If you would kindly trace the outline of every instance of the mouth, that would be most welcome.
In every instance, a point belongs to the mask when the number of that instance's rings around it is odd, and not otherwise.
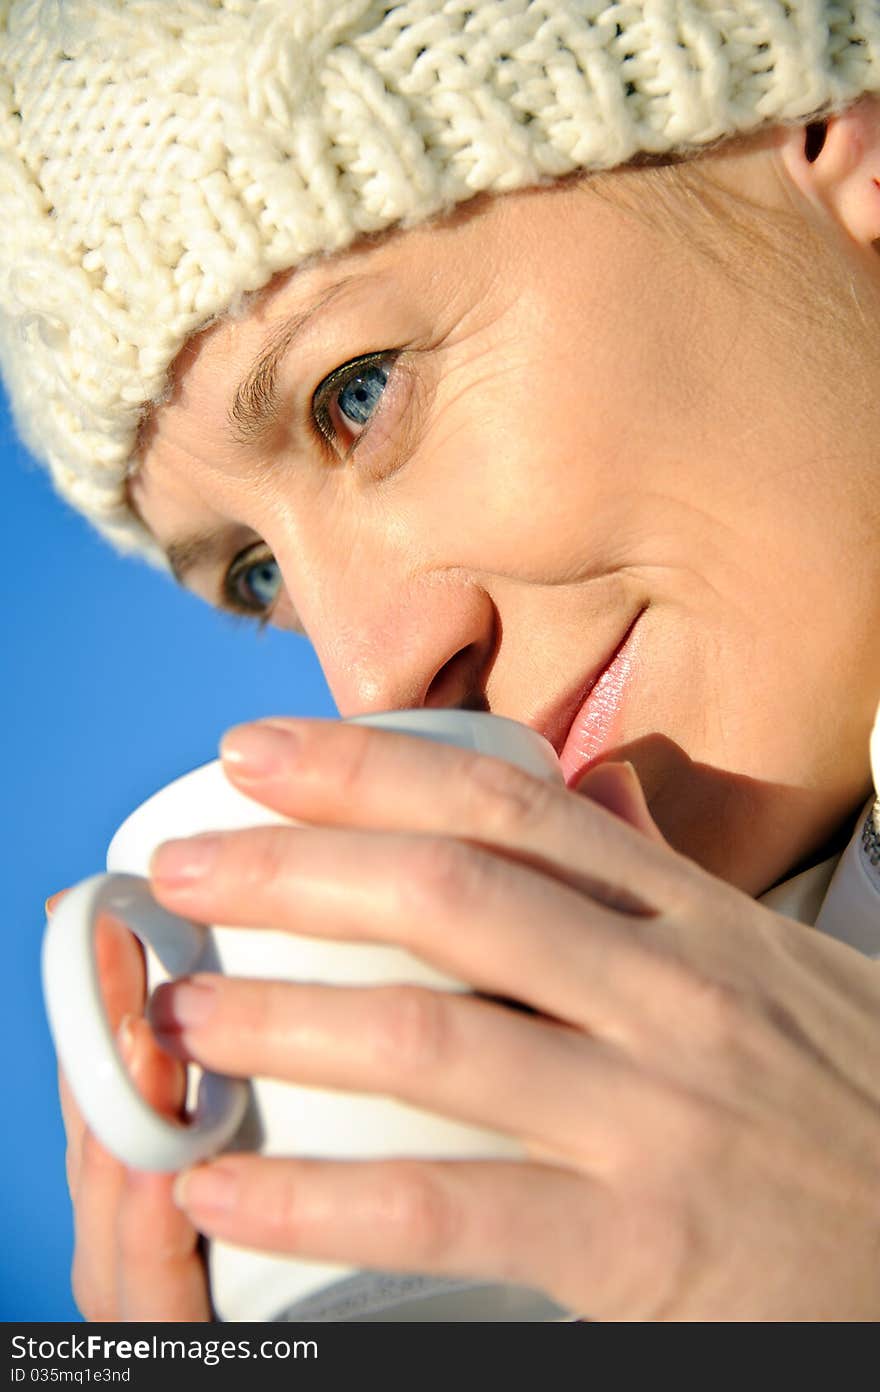
[[[599,760],[613,738],[633,663],[634,635],[639,620],[645,611],[644,607],[635,617],[612,651],[607,654],[597,666],[557,703],[545,711],[530,724],[550,742],[559,758],[566,784],[571,787],[584,771]]]

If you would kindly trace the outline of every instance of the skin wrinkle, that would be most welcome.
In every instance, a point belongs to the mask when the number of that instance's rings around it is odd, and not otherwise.
[[[326,264],[282,279],[253,313],[214,328],[191,357],[177,396],[157,412],[132,499],[161,542],[186,527],[234,524],[274,554],[284,581],[274,621],[290,628],[294,602],[342,715],[406,705],[474,702],[516,719],[534,719],[608,650],[641,606],[642,654],[611,755],[634,762],[657,824],[672,846],[749,893],[761,893],[793,863],[822,848],[856,812],[870,787],[866,750],[880,665],[872,637],[880,612],[880,558],[850,539],[868,531],[863,505],[876,471],[876,427],[855,389],[880,353],[854,337],[860,322],[851,301],[816,321],[817,287],[846,284],[838,244],[816,229],[782,261],[783,238],[808,225],[779,170],[775,135],[695,164],[623,171],[482,200],[463,219],[418,226],[334,256]],[[217,442],[225,401],[273,321],[291,316],[332,277],[365,277],[353,300],[329,305],[284,382],[316,383],[343,362],[423,336],[434,343],[413,361],[431,389],[414,393],[413,449],[403,464],[390,468],[398,422],[376,410],[389,445],[370,457],[365,446],[337,468],[285,427],[254,457],[232,455]],[[195,591],[210,600],[218,584],[206,570],[190,577]],[[811,372],[803,373],[805,324],[809,326]],[[843,731],[837,710],[853,708]]]
[[[265,443],[277,424],[281,404],[278,398],[278,375],[282,362],[306,327],[329,305],[353,283],[354,277],[345,277],[330,287],[306,310],[273,329],[262,349],[260,356],[237,388],[227,416],[232,442],[242,448],[257,449]]]

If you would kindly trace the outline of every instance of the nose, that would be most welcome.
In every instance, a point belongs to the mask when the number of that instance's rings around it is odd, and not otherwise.
[[[351,586],[345,594],[323,595],[320,619],[310,630],[317,655],[341,717],[385,710],[424,707],[487,710],[486,678],[497,647],[498,615],[490,596],[469,576],[447,573],[404,580],[398,575],[396,584],[390,575],[385,584],[372,584],[360,594]]]

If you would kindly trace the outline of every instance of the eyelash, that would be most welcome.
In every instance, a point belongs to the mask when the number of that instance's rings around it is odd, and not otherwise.
[[[318,386],[312,396],[310,420],[313,431],[324,448],[328,446],[337,460],[347,461],[365,437],[380,414],[401,349],[385,349],[354,358],[334,369]],[[390,363],[385,388],[377,406],[361,433],[340,456],[327,406],[334,393],[340,394],[351,381],[370,368],[383,363]]]
[[[268,609],[260,611],[246,605],[239,597],[235,586],[237,578],[258,563],[261,558],[273,562],[275,557],[263,542],[251,544],[236,556],[225,573],[222,586],[222,606],[224,615],[236,623],[248,621],[257,625],[261,632],[270,624],[274,611],[274,605]]]
[[[310,427],[322,448],[331,450],[336,461],[347,462],[365,437],[382,408],[382,401],[401,349],[387,349],[354,358],[334,369],[316,388],[311,400]],[[360,433],[340,456],[327,406],[334,392],[341,393],[351,380],[372,366],[390,361],[390,367],[384,391],[375,410]],[[267,561],[274,561],[274,556],[264,543],[252,543],[238,554],[227,569],[223,581],[223,607],[228,618],[237,623],[243,620],[255,623],[262,633],[271,622],[275,606],[263,611],[258,611],[244,604],[238,596],[235,586],[237,578],[258,563],[262,555]]]

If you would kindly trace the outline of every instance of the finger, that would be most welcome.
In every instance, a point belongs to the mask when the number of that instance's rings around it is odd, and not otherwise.
[[[562,1169],[521,1162],[440,1162],[392,1161],[331,1163],[232,1155],[181,1175],[176,1197],[199,1228],[213,1237],[259,1249],[363,1267],[491,1279],[540,1287],[573,1312],[608,1318],[628,1298],[626,1262],[635,1223],[605,1186]]]
[[[120,1320],[203,1321],[211,1318],[206,1276],[198,1248],[198,1233],[186,1216],[172,1201],[173,1176],[127,1169],[123,1176],[116,1233],[117,1302]],[[179,1118],[184,1103],[186,1087],[185,1069],[158,1047],[145,1020],[134,1021],[134,1044],[131,1067],[132,1078],[147,1101],[165,1115]]]
[[[85,1124],[74,1098],[69,1084],[60,1066],[57,1071],[57,1083],[59,1098],[66,1138],[66,1149],[65,1164],[69,1194],[73,1197],[82,1146]],[[47,897],[44,908],[48,920],[69,889],[64,889]]]
[[[59,1066],[57,1075],[59,1098],[66,1137],[66,1151],[65,1160],[67,1183],[71,1199],[73,1199],[77,1185],[80,1160],[85,1129],[85,1123],[62,1069]]]
[[[649,811],[642,786],[634,766],[628,762],[621,763],[609,761],[590,767],[572,788],[579,796],[583,796],[600,805],[638,830],[650,839],[661,844],[668,844]]]
[[[675,1099],[613,1047],[585,1039],[572,1029],[468,996],[411,986],[379,987],[367,990],[199,975],[159,989],[151,1001],[151,1020],[165,1046],[211,1070],[243,1077],[269,1077],[305,1085],[386,1095],[451,1118],[505,1132],[557,1158],[596,1171],[619,1165],[635,1126],[668,1125]]]
[[[64,889],[49,896],[45,901],[44,910],[47,917],[51,917],[52,914],[65,895],[69,892],[69,889]]]
[[[198,1236],[170,1199],[171,1180],[155,1185],[156,1177],[127,1170],[87,1128],[63,1071],[59,1069],[59,1093],[67,1137],[67,1177],[74,1205],[76,1244],[72,1274],[75,1299],[88,1318],[95,1320],[126,1318],[208,1319],[205,1275],[196,1251]],[[185,1096],[185,1069],[153,1043],[148,1026],[131,1013],[142,1007],[145,993],[145,965],[141,946],[120,921],[104,913],[96,924],[95,951],[104,1004],[123,1058],[135,1083],[160,1111],[177,1116]],[[141,1259],[128,1266],[127,1248],[134,1232],[152,1234],[152,1262]],[[49,897],[45,910],[50,916],[68,890]],[[154,1279],[157,1259],[161,1268],[161,1279]],[[135,1317],[125,1312],[132,1309],[144,1311]]]
[[[77,1305],[87,1320],[110,1321],[118,1318],[116,1254],[116,1226],[124,1179],[124,1165],[103,1146],[93,1132],[83,1126],[80,1150],[71,1185],[74,1202],[75,1246],[72,1275],[73,1292]],[[135,1043],[134,1016],[125,1016],[117,1032],[117,1040],[122,1057],[130,1067]]]
[[[227,777],[244,792],[288,817],[330,825],[449,834],[526,856],[549,873],[559,875],[596,899],[633,912],[659,910],[680,899],[682,874],[698,874],[698,868],[667,846],[649,838],[589,799],[530,775],[503,760],[411,735],[331,720],[273,720],[227,732],[220,746]],[[239,756],[247,746],[253,747],[255,734],[271,740],[273,753],[266,756],[260,775]]]
[[[600,1032],[617,1027],[624,1015],[635,1021],[645,1009],[662,1009],[667,991],[678,984],[678,970],[645,944],[647,919],[628,920],[530,868],[454,839],[364,831],[277,826],[247,829],[178,843],[191,879],[164,879],[169,852],[162,850],[153,858],[153,892],[165,907],[191,918],[233,926],[266,926],[327,938],[394,943],[484,992],[525,1002],[540,1011]],[[203,858],[198,876],[195,851],[214,847],[213,859]]]
[[[124,1015],[139,1009],[143,1002],[145,991],[145,960],[142,946],[121,920],[106,912],[98,916],[95,929],[95,951],[104,1002],[112,1029],[116,1030]],[[70,889],[63,889],[48,897],[45,902],[45,911],[49,919]]]
[[[116,1030],[125,1014],[141,1013],[144,1003],[146,978],[143,948],[139,942],[120,920],[107,913],[98,915],[95,936],[95,952],[104,1003],[111,1029]]]
[[[126,1185],[126,1167],[85,1127],[74,1188],[74,1224],[76,1241],[73,1266],[73,1287],[76,1302],[88,1320],[115,1320],[120,1318],[119,1228]],[[144,1021],[130,1015],[123,1018],[117,1033],[117,1042],[128,1071],[139,1090],[148,1089],[175,1114],[182,1102],[183,1070],[180,1064],[164,1055],[158,1060],[144,1054],[144,1030],[149,1037],[149,1030]],[[160,1053],[153,1044],[154,1054]]]
[[[143,1006],[145,991],[145,973],[143,953],[139,943],[122,923],[108,914],[101,914],[97,921],[95,942],[96,958],[103,999],[111,1029],[116,1032],[125,1016],[139,1013]],[[60,1102],[67,1139],[66,1168],[68,1185],[72,1198],[76,1194],[86,1126],[67,1079],[59,1067],[58,1081]],[[66,891],[55,897],[56,903]]]
[[[130,1321],[201,1322],[211,1320],[211,1308],[206,1272],[199,1248],[199,1233],[188,1216],[174,1205],[172,1198],[174,1176],[132,1171],[127,1173],[119,1226],[119,1319]]]

